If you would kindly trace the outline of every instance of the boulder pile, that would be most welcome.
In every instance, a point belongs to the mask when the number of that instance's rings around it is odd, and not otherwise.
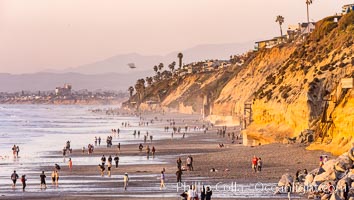
[[[354,200],[354,143],[353,146],[348,152],[343,154],[336,159],[326,160],[320,164],[319,168],[317,168],[307,173],[307,169],[302,172],[298,171],[295,176],[293,176],[287,173],[283,175],[278,183],[278,187],[283,189],[278,189],[278,191],[289,191],[295,193],[307,195],[309,199],[334,200]],[[289,190],[289,185],[291,185],[291,189]],[[286,186],[288,189],[283,190]]]

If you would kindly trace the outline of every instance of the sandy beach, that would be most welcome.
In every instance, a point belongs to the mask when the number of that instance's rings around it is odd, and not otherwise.
[[[0,190],[0,199],[100,199],[110,199],[118,197],[122,199],[179,199],[179,195],[187,188],[177,187],[176,180],[176,158],[181,157],[184,166],[187,156],[192,154],[194,171],[183,171],[182,182],[186,187],[192,183],[210,185],[213,189],[213,199],[257,199],[261,198],[274,199],[286,198],[285,194],[273,195],[273,191],[266,191],[268,187],[274,186],[279,180],[282,174],[287,173],[293,174],[300,169],[307,169],[311,170],[317,167],[319,156],[326,153],[319,151],[307,151],[303,145],[297,144],[274,144],[251,147],[243,146],[240,138],[232,144],[230,138],[217,135],[217,127],[209,127],[208,131],[204,132],[192,129],[188,131],[184,140],[181,133],[174,134],[173,138],[168,139],[148,141],[144,146],[144,150],[140,152],[137,144],[122,144],[119,152],[115,141],[110,149],[105,146],[105,140],[100,146],[96,146],[93,154],[82,153],[81,149],[74,149],[69,157],[73,159],[73,170],[69,171],[68,165],[61,165],[59,187],[57,188],[51,185],[50,174],[53,169],[54,163],[45,167],[38,167],[34,169],[38,174],[28,174],[28,176],[39,177],[39,172],[45,169],[47,177],[48,189],[41,191],[38,184],[28,184],[26,192],[22,192],[19,184],[17,190],[11,190],[10,179],[9,180],[9,188]],[[177,127],[183,127],[188,122],[189,127],[206,125],[210,123],[201,121],[199,115],[186,115],[174,114],[146,114],[142,116],[146,121],[157,118],[156,123],[149,125],[162,130],[169,125],[168,119],[174,119]],[[114,157],[115,153],[119,155],[121,165],[116,169],[113,164],[111,177],[101,177],[98,167],[102,155]],[[251,168],[251,160],[254,154],[263,159],[263,167],[262,172],[254,173]],[[166,171],[166,189],[159,190],[160,172],[164,167]],[[146,157],[145,149],[146,145],[154,146],[156,150],[155,156]],[[127,191],[123,191],[123,175],[126,171],[129,175],[130,179]],[[80,160],[93,158],[98,160],[96,165],[80,165]],[[48,157],[61,158],[62,154],[60,150],[50,153]],[[239,127],[228,127],[227,132],[234,132],[238,134]],[[129,158],[137,159],[135,164],[122,164]],[[143,131],[140,137],[136,139],[138,143],[143,143]],[[218,147],[222,142],[226,146],[223,148]],[[171,128],[166,134],[171,136]],[[210,172],[212,168],[216,168],[215,172]],[[137,130],[144,128],[137,126]]]

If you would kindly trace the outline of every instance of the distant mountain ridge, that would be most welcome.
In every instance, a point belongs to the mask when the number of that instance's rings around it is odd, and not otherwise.
[[[177,55],[179,52],[175,51],[164,56],[156,55],[151,55],[147,56],[136,53],[123,54],[110,57],[96,62],[83,65],[75,67],[68,68],[59,72],[63,73],[72,72],[80,73],[85,74],[96,74],[109,73],[113,72],[123,74],[130,73],[134,73],[137,71],[145,71],[152,70],[154,65],[158,65],[161,61],[166,66],[174,61],[178,62]],[[187,63],[209,59],[229,59],[230,55],[238,54],[243,53],[252,48],[254,43],[252,42],[245,43],[216,44],[210,44],[200,45],[181,51],[184,55],[183,59],[183,63],[187,64]],[[130,69],[127,64],[130,63],[135,63],[136,69]]]
[[[93,91],[94,90],[113,90],[120,91],[118,90],[126,91],[129,85],[133,85],[137,79],[142,77],[153,72],[141,71],[143,72],[138,72],[129,74],[125,74],[111,73],[91,75],[75,73],[44,73],[26,74],[16,75],[12,74],[0,73],[0,92],[16,92],[24,90],[27,91],[47,91],[52,90],[54,91],[56,87],[61,86],[65,83],[69,83],[73,85],[73,90],[77,90],[86,89]]]

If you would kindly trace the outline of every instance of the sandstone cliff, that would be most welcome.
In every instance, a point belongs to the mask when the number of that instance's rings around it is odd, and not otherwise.
[[[353,127],[354,111],[353,107],[354,101],[352,89],[342,89],[341,84],[342,78],[354,78],[354,59],[353,55],[354,47],[354,11],[340,18],[338,23],[331,17],[326,18],[317,23],[315,31],[309,36],[268,49],[263,49],[250,55],[247,61],[241,66],[235,66],[215,72],[191,74],[158,82],[145,89],[145,94],[141,102],[151,99],[156,100],[160,104],[152,106],[147,104],[140,104],[140,108],[151,109],[168,109],[180,112],[195,113],[203,113],[214,123],[237,124],[241,122],[243,126],[247,126],[245,133],[250,137],[256,138],[260,143],[283,142],[288,138],[297,137],[303,132],[310,130],[314,132],[315,140],[308,148],[315,149],[319,148],[338,154],[347,151],[354,139]],[[136,94],[131,100],[137,101]],[[246,104],[249,109],[244,110]]]

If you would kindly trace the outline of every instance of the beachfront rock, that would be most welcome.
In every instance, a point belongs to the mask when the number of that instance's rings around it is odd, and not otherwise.
[[[342,173],[346,171],[347,168],[346,163],[345,163],[341,161],[337,161],[334,166],[334,169],[338,172],[342,172]]]
[[[339,194],[338,196],[335,192],[334,195],[333,193],[330,199],[331,200],[342,200],[339,196]]]
[[[318,174],[319,170],[319,168],[315,168],[314,170],[310,171],[309,175],[310,174],[311,174],[315,175]]]
[[[332,169],[328,169],[328,171],[326,171],[320,174],[315,176],[314,178],[314,182],[313,180],[312,185],[319,185],[325,181],[332,181],[336,180],[336,178],[333,168]]]
[[[344,171],[351,168],[350,160],[349,155],[348,153],[345,153],[343,154],[336,159],[340,164],[340,165],[344,170]]]
[[[331,169],[333,169],[334,166],[337,161],[333,159],[329,160],[325,163],[324,164],[322,167],[325,171],[327,171]]]
[[[291,182],[289,183],[293,183],[293,177],[289,174],[287,173],[283,175],[282,176],[278,183],[278,186],[283,187],[281,186],[286,186],[287,184],[287,183]]]
[[[307,175],[306,175],[304,183],[305,186],[310,186],[312,183],[314,179],[314,175],[313,174],[309,174]]]
[[[321,198],[321,200],[329,200],[331,196],[329,195],[331,194],[324,194]]]
[[[308,196],[308,199],[315,199],[315,195],[312,193],[311,192]]]
[[[354,169],[353,169],[351,170],[350,170],[348,174],[347,173],[348,178],[352,180],[353,182],[354,180]]]
[[[347,181],[347,177],[346,176],[342,178],[342,179],[337,182],[337,184],[336,189],[337,189],[341,190],[345,188],[345,182]]]
[[[320,184],[318,186],[317,190],[320,191],[329,192],[329,190],[328,186],[330,181],[325,181]]]

